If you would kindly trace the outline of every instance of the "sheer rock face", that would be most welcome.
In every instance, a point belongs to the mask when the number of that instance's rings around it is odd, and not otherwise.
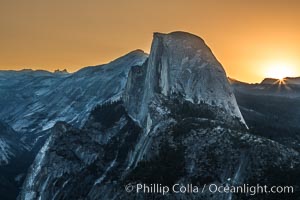
[[[245,123],[238,107],[234,96],[227,79],[224,69],[214,56],[210,49],[201,38],[191,34],[183,32],[174,32],[169,34],[155,33],[150,54],[148,60],[144,64],[141,69],[132,69],[127,84],[126,91],[124,95],[125,104],[128,108],[129,114],[135,119],[141,123],[145,123],[149,110],[149,105],[155,96],[160,95],[167,97],[171,97],[175,96],[184,100],[197,104],[203,103],[221,108],[230,117],[234,117],[239,118],[242,123]]]

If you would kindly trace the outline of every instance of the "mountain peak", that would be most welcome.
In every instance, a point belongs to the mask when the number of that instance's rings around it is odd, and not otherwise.
[[[115,63],[123,62],[128,60],[129,61],[136,59],[134,58],[139,59],[144,58],[145,60],[148,56],[148,54],[144,52],[144,51],[140,49],[135,49],[137,50],[134,50],[114,60],[110,62],[110,64]],[[141,62],[140,64],[142,64]]]
[[[225,72],[223,68],[216,58],[211,50],[202,38],[193,34],[187,32],[177,31],[165,34],[167,33],[154,33],[154,37],[152,45],[152,49],[157,45],[155,44],[160,44],[163,49],[177,56],[179,56],[178,60],[182,60],[186,61],[191,59],[198,60],[206,61],[210,63],[215,67],[218,68],[217,70]],[[193,63],[192,66],[196,66]]]
[[[140,108],[133,109],[138,112],[131,115],[138,116],[138,120],[145,120],[148,105],[156,95],[162,95],[166,97],[170,97],[175,94],[180,95],[185,100],[197,104],[204,103],[210,105],[219,107],[224,110],[230,115],[238,118],[244,122],[229,84],[224,70],[222,66],[215,57],[210,49],[201,38],[192,34],[184,32],[173,32],[168,34],[160,33],[154,33],[154,36],[148,61],[144,64],[141,70],[137,70],[138,72],[143,71],[144,74],[138,74],[131,73],[129,80],[137,83],[128,83],[127,91],[130,93],[136,93],[137,90],[144,92],[138,95],[143,99],[127,100],[128,104],[132,104],[135,108],[137,104],[136,101],[143,102]],[[128,97],[135,96],[132,94],[124,95]]]
[[[70,73],[66,70],[68,69],[59,70],[61,69],[57,69],[53,72],[56,74],[67,74]]]
[[[132,54],[143,54],[141,55],[148,54],[146,53],[141,49],[137,49],[135,50],[134,50],[128,53],[127,55]]]
[[[173,31],[175,32],[168,33],[164,33],[154,32],[154,37],[164,37],[162,36],[177,38],[182,40],[183,39],[190,39],[201,40],[203,42],[205,41],[200,37],[191,33],[182,31]]]

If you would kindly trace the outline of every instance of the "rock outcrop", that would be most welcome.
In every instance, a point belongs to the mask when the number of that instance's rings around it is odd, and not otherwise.
[[[124,101],[130,115],[136,120],[141,122],[145,122],[149,110],[148,106],[156,96],[161,95],[168,98],[174,98],[190,102],[194,104],[207,104],[222,109],[227,117],[236,117],[243,123],[245,123],[237,105],[233,92],[228,82],[225,71],[222,66],[214,56],[212,52],[202,39],[197,36],[184,32],[174,32],[169,34],[155,33],[154,34],[150,55],[146,63],[140,68],[136,68],[131,71],[124,96]]]

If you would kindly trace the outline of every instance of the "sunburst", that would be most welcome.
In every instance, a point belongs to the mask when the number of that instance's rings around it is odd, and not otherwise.
[[[295,74],[294,71],[293,67],[287,64],[283,63],[277,63],[270,65],[270,66],[266,71],[265,76],[269,78],[273,78],[278,79],[280,83],[284,83],[284,78],[293,76]]]

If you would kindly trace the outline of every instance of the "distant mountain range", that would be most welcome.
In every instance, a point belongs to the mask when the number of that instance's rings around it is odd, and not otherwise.
[[[201,37],[185,32],[173,32],[168,34],[154,33],[150,55],[140,50],[134,51],[105,65],[84,68],[75,73],[36,71],[0,71],[0,103],[2,107],[0,114],[0,127],[4,127],[0,133],[0,157],[1,199],[35,200],[62,199],[184,199],[224,200],[237,199],[248,199],[250,194],[214,193],[204,190],[200,193],[182,194],[170,193],[165,196],[159,193],[148,194],[126,191],[124,185],[140,183],[151,184],[156,183],[171,187],[175,184],[193,184],[202,189],[208,184],[227,185],[239,185],[243,184],[258,185],[294,185],[295,191],[291,194],[257,194],[253,198],[270,200],[277,199],[293,200],[299,198],[300,146],[299,127],[300,113],[300,89],[296,83],[299,78],[288,78],[287,84],[272,84],[270,80],[265,80],[260,84],[249,84],[226,78],[225,70]]]
[[[287,78],[283,78],[281,81],[280,79],[266,78],[260,83],[262,84],[280,84],[295,85],[300,85],[300,77],[285,77]]]
[[[269,78],[265,78],[261,83],[251,84],[244,82],[239,81],[231,78],[229,78],[230,83],[234,86],[235,89],[239,89],[240,92],[244,92],[248,93],[264,95],[282,96],[289,97],[293,98],[300,97],[300,78],[298,77],[287,77],[289,78],[285,78],[282,80]]]

